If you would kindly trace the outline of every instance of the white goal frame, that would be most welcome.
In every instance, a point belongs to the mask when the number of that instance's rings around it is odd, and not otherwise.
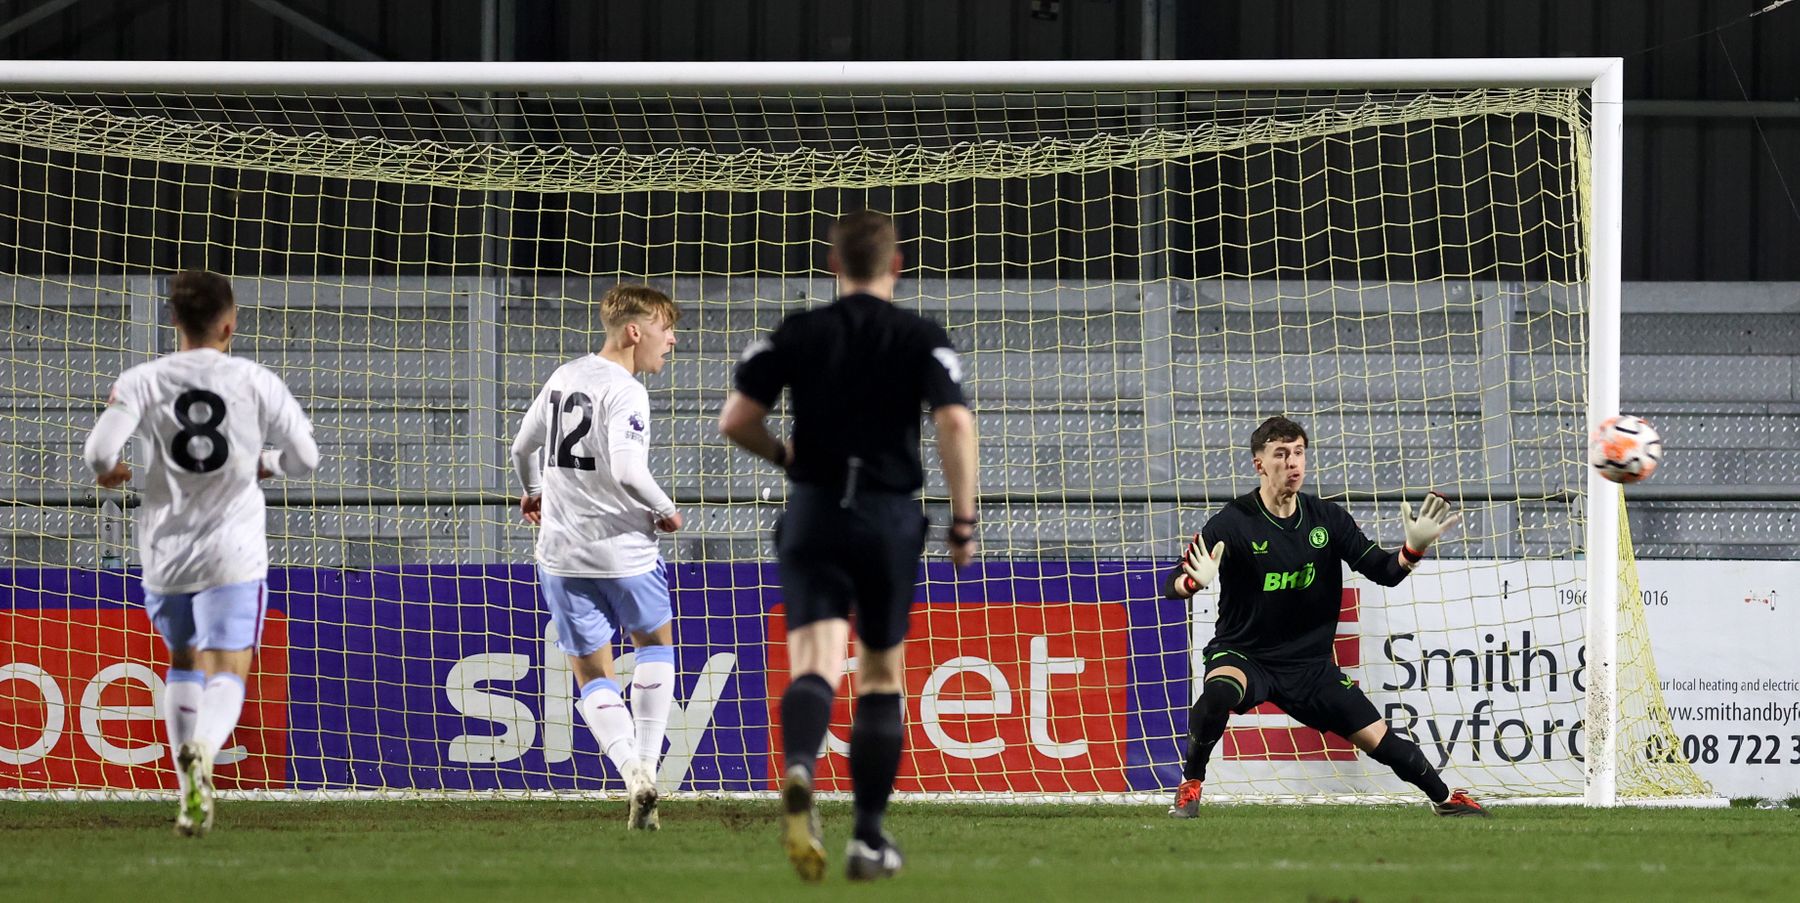
[[[264,62],[0,61],[0,90],[62,92],[248,91],[273,89],[486,91],[695,91],[703,89],[1060,90],[1254,90],[1536,87],[1585,89],[1590,97],[1590,195],[1586,206],[1588,321],[1587,423],[1615,414],[1619,397],[1623,125],[1623,61],[1619,58],[1137,61],[540,63],[534,62]],[[1618,733],[1617,679],[1619,498],[1616,487],[1588,471],[1585,546],[1587,668],[1585,802],[1591,806],[1615,806]]]

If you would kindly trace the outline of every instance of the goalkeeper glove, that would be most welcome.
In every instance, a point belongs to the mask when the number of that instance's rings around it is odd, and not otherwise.
[[[1189,597],[1208,586],[1216,579],[1226,544],[1222,541],[1217,542],[1208,554],[1204,549],[1200,534],[1196,533],[1185,549],[1180,565],[1182,574],[1177,581],[1179,588]]]
[[[1401,554],[1408,560],[1415,563],[1421,560],[1430,547],[1441,535],[1459,522],[1460,514],[1451,512],[1447,498],[1433,490],[1422,503],[1416,517],[1409,503],[1402,501],[1402,518],[1405,536],[1405,545]]]

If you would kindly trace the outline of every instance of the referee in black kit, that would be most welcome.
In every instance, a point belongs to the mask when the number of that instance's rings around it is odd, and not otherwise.
[[[903,859],[881,824],[900,762],[904,734],[902,657],[917,573],[929,526],[916,495],[924,483],[919,451],[921,413],[928,407],[936,427],[938,453],[951,495],[952,519],[945,541],[958,568],[974,558],[977,468],[975,423],[962,391],[960,362],[943,327],[891,302],[902,264],[894,222],[884,214],[863,210],[840,218],[832,227],[829,266],[838,278],[839,297],[833,304],[788,316],[771,335],[745,349],[720,419],[720,432],[737,445],[785,469],[793,485],[775,539],[785,603],[791,682],[781,701],[780,718],[785,755],[783,840],[790,860],[804,880],[821,881],[826,863],[813,797],[813,773],[844,667],[850,613],[856,614],[859,692],[850,741],[856,828],[845,867],[852,881],[888,877],[898,872]],[[764,421],[786,386],[791,392],[793,438],[787,444],[771,436]]]

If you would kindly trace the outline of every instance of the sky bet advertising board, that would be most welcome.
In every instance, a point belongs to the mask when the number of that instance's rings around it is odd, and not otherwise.
[[[225,788],[487,790],[603,789],[621,786],[575,709],[575,685],[527,565],[400,568],[369,570],[271,569],[270,616],[244,719],[217,771]],[[1177,716],[1184,724],[1189,686],[1186,604],[1156,599],[1150,569],[1100,562],[1068,564],[988,564],[953,583],[935,569],[919,596],[907,666],[910,764],[902,789],[1117,792],[1178,781]],[[167,657],[143,613],[141,587],[118,573],[17,569],[0,579],[0,790],[94,787],[160,789],[174,786],[157,709]],[[771,789],[781,741],[771,719],[787,680],[781,601],[771,564],[720,564],[671,567],[679,686],[659,776],[665,786],[700,792]],[[831,787],[845,782],[850,702],[844,701],[825,747],[821,773]],[[627,677],[634,661],[627,652],[618,664]]]
[[[527,565],[398,567],[372,570],[274,569],[269,574],[270,614],[244,717],[216,771],[224,789],[613,790],[621,785],[576,711],[574,682]],[[984,562],[954,578],[947,565],[933,563],[918,596],[906,658],[907,754],[897,788],[903,791],[1110,794],[1164,791],[1177,785],[1199,650],[1211,636],[1217,595],[1205,592],[1190,603],[1158,599],[1159,565],[1143,562],[1013,562]],[[1353,578],[1345,591],[1335,656],[1393,727],[1412,737],[1455,786],[1577,794],[1582,776],[1585,659],[1576,562],[1430,562],[1400,587],[1386,590]],[[158,706],[167,657],[144,615],[136,577],[113,572],[23,569],[0,573],[0,791],[82,788],[167,789],[173,786]],[[679,680],[659,777],[665,789],[728,792],[773,789],[781,755],[776,715],[787,672],[781,595],[772,563],[678,565],[671,568]],[[1271,704],[1234,717],[1209,769],[1208,796],[1390,792],[1404,798],[1415,792],[1339,739],[1300,727]],[[854,681],[838,702],[818,767],[823,788],[846,789]],[[1760,764],[1756,788],[1800,787],[1800,756],[1792,768]],[[626,646],[617,664],[627,678],[634,662]],[[1745,605],[1746,617],[1767,618],[1764,606]]]

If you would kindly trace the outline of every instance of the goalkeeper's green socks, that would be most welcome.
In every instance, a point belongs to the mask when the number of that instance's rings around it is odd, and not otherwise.
[[[1244,691],[1235,680],[1228,677],[1214,677],[1205,682],[1202,693],[1190,709],[1189,741],[1183,772],[1185,780],[1204,780],[1206,765],[1214,748],[1223,735],[1231,712],[1243,699]]]
[[[1389,767],[1400,777],[1424,791],[1433,803],[1443,803],[1450,795],[1450,791],[1435,768],[1428,763],[1420,747],[1390,729],[1373,751],[1369,753],[1374,760]]]

